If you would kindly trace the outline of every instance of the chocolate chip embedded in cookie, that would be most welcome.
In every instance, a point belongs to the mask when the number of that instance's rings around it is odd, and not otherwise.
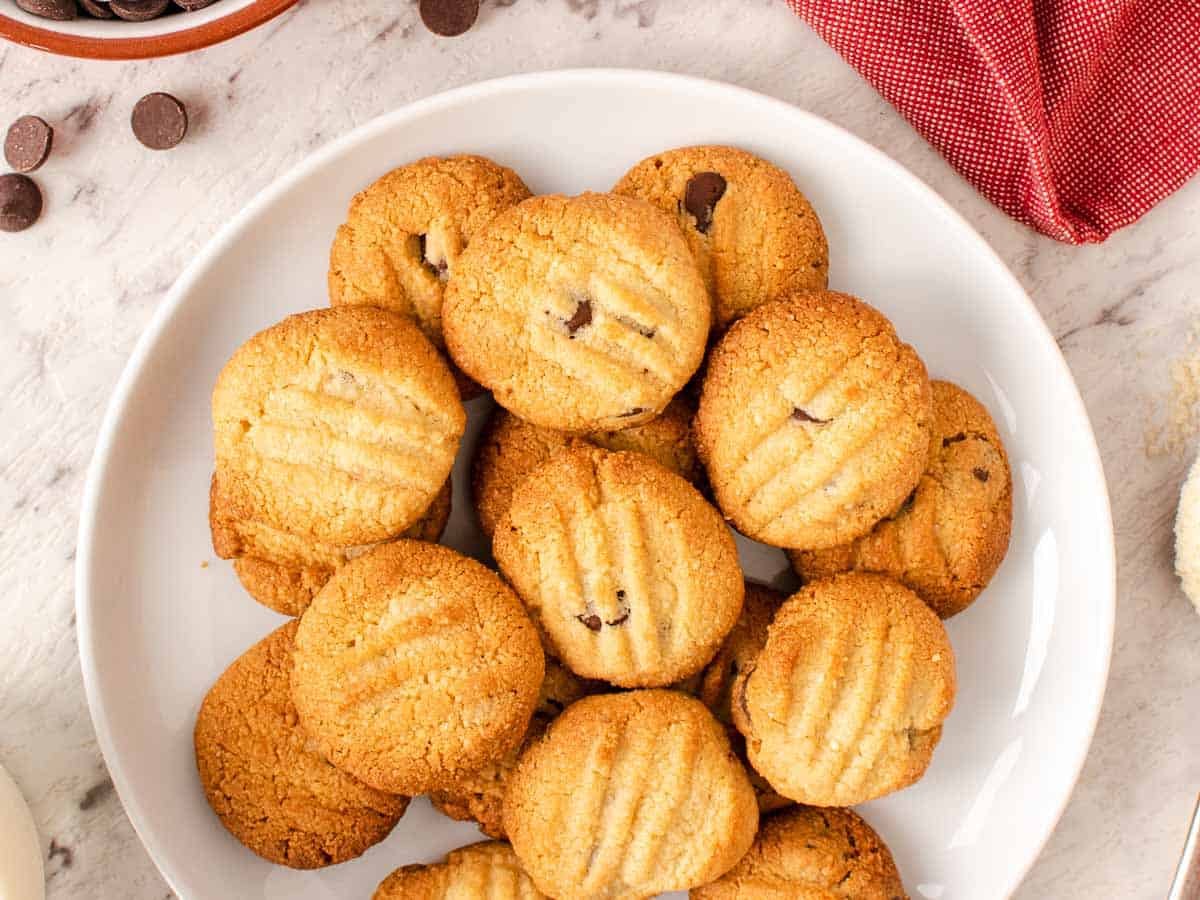
[[[890,850],[876,832],[851,809],[796,807],[764,818],[753,846],[737,865],[714,882],[690,893],[695,900],[789,900],[796,898],[852,898],[856,900],[908,900]]]
[[[517,598],[496,574],[451,549],[418,541],[402,540],[379,546],[337,570],[303,615],[296,641],[293,694],[299,718],[321,752],[337,766],[380,790],[413,794],[446,786],[509,752],[521,741],[535,708],[544,675],[544,656],[535,630]]]
[[[918,483],[929,452],[931,432],[931,390],[924,365],[912,347],[901,342],[886,317],[868,305],[844,294],[816,291],[763,305],[733,325],[710,354],[693,434],[721,511],[747,536],[775,546],[815,550],[847,542],[870,531],[880,519],[895,512]]]
[[[428,865],[408,865],[397,870],[381,883],[373,896],[373,900],[448,900],[452,898],[483,898],[487,900],[550,900],[538,891],[508,844],[497,842],[483,842],[450,851],[444,862]]]
[[[341,307],[297,314],[253,337],[236,352],[219,375],[213,398],[217,470],[231,515],[242,521],[260,522],[334,546],[352,546],[390,539],[413,524],[431,504],[449,475],[465,425],[465,415],[451,371],[414,323],[399,315],[370,307]]]
[[[575,673],[625,687],[663,686],[694,674],[710,660],[741,612],[744,588],[733,536],[717,512],[690,484],[641,453],[611,452],[578,441],[531,474],[524,482],[494,535],[493,553],[501,569],[539,625],[548,649]]]
[[[942,622],[915,594],[891,579],[873,574],[849,573],[810,584],[782,604],[769,629],[767,641],[750,670],[740,673],[734,685],[732,712],[736,727],[745,735],[750,763],[779,793],[798,802],[821,806],[857,805],[910,785],[924,774],[941,735],[942,725],[954,702],[956,683],[954,654]]]
[[[828,248],[821,224],[810,204],[785,171],[743,150],[722,146],[695,146],[655,154],[632,168],[613,189],[617,193],[639,197],[654,203],[677,220],[698,263],[712,299],[715,325],[723,327],[758,306],[797,290],[826,288],[828,273]]]
[[[612,195],[586,194],[572,198],[556,195],[532,198],[497,216],[468,246],[448,283],[443,313],[446,344],[454,360],[467,374],[492,391],[498,403],[521,418],[539,426],[579,434],[638,426],[660,414],[701,364],[710,324],[709,304],[700,275],[683,238],[666,215],[645,201]]]
[[[293,621],[273,632],[236,660],[217,681],[201,703],[194,734],[196,763],[207,800],[226,828],[245,846],[271,862],[304,870],[349,861],[386,837],[406,810],[408,798],[377,791],[334,767],[310,747],[309,738],[300,727],[291,697],[290,679],[297,622]]]
[[[513,494],[529,474],[571,443],[573,437],[566,433],[531,425],[500,407],[496,407],[477,445],[472,465],[472,489],[474,504],[483,531],[490,537],[509,506]],[[703,477],[691,436],[691,419],[695,407],[680,395],[671,402],[661,415],[642,425],[617,431],[594,432],[581,439],[610,450],[642,452],[693,484]]]
[[[870,533],[849,544],[823,550],[789,551],[794,568],[807,581],[850,570],[877,572],[894,577],[914,591],[944,619],[969,607],[988,584],[1007,552],[1012,523],[1012,481],[1008,460],[1000,436],[986,408],[967,392],[949,382],[932,382],[933,410],[933,438],[926,468],[915,490],[894,515],[879,522]]]
[[[542,892],[559,898],[644,897],[706,884],[727,871],[750,847],[758,825],[758,809],[743,767],[731,753],[723,729],[701,703],[677,691],[651,690],[587,697],[573,704],[523,756],[511,778],[505,800],[505,827],[519,860]]]

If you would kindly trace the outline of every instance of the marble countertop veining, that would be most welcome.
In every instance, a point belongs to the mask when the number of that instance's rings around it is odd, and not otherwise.
[[[47,196],[43,221],[29,232],[0,238],[0,409],[0,757],[31,803],[43,841],[50,899],[171,897],[122,812],[97,747],[83,693],[75,641],[72,580],[77,516],[85,472],[106,402],[136,339],[174,278],[215,230],[270,181],[319,146],[379,114],[446,88],[515,72],[596,65],[656,68],[725,80],[784,99],[833,120],[893,156],[933,186],[985,236],[1028,290],[1063,348],[1092,417],[1110,482],[1117,532],[1120,586],[1115,651],[1107,699],[1091,754],[1066,814],[1018,898],[1163,897],[1200,782],[1200,699],[1200,620],[1186,602],[1171,572],[1171,526],[1177,492],[1196,440],[1165,453],[1147,453],[1147,430],[1166,416],[1171,361],[1187,351],[1187,333],[1200,317],[1200,182],[1195,181],[1103,246],[1064,247],[1013,222],[981,198],[868,86],[778,0],[636,0],[485,0],[478,26],[462,39],[438,40],[422,29],[413,0],[302,0],[292,11],[239,39],[186,57],[121,64],[67,60],[8,45],[0,47],[0,123],[32,111],[54,122],[56,153],[37,177]],[[144,153],[128,133],[128,112],[137,98],[153,89],[174,92],[190,106],[194,127],[187,141],[171,153]]]

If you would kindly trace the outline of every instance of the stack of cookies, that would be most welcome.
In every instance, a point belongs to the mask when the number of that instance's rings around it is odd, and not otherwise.
[[[704,898],[785,896],[906,897],[887,845],[850,807],[912,785],[927,771],[956,694],[955,656],[941,620],[965,609],[982,593],[1006,554],[1013,492],[1005,449],[986,409],[959,386],[930,380],[923,361],[876,308],[828,288],[828,247],[816,213],[786,172],[741,150],[708,145],[664,152],[636,164],[608,194],[534,196],[514,172],[476,155],[422,160],[389,173],[355,197],[331,248],[329,308],[297,314],[249,339],[229,360],[214,389],[215,468],[209,497],[213,543],[254,599],[292,618],[230,665],[202,702],[195,730],[196,761],[209,803],[233,836],[266,860],[302,869],[343,863],[384,839],[419,793],[450,817],[476,821],[490,841],[458,849],[438,864],[400,867],[379,886],[375,898],[645,898],[682,889]],[[450,513],[450,478],[471,406],[496,401],[471,457],[470,505],[492,548],[492,568],[437,543]],[[744,580],[732,527],[745,537],[786,551],[803,586],[790,596]]]

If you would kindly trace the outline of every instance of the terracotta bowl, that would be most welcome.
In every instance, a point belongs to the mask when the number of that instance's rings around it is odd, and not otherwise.
[[[34,48],[62,55],[93,59],[131,60],[168,56],[203,48],[239,35],[275,17],[293,5],[297,0],[222,0],[196,12],[174,12],[146,22],[95,19],[81,15],[77,20],[63,22],[40,18],[24,12],[11,0],[0,0],[0,37]]]

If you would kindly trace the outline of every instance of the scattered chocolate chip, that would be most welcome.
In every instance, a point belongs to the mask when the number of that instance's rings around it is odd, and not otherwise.
[[[640,407],[634,407],[634,408],[619,415],[618,418],[625,418],[630,417],[644,413],[647,409]]]
[[[696,228],[701,234],[706,234],[711,226],[714,209],[726,190],[726,181],[720,174],[713,172],[702,172],[693,176],[687,183],[684,199],[684,208],[696,219]]]
[[[590,324],[592,320],[592,311],[590,299],[582,298],[578,300],[576,308],[571,318],[566,321],[565,325],[570,336],[573,337],[576,332],[582,328]]]
[[[171,6],[170,0],[112,0],[109,4],[111,11],[118,17],[126,21],[139,22],[148,21],[159,17]]]
[[[108,2],[97,2],[97,0],[78,0],[79,6],[83,11],[93,18],[104,19],[113,19],[116,15],[110,10]]]
[[[448,261],[444,259],[434,261],[429,259],[427,252],[427,236],[421,233],[418,237],[419,250],[422,263],[431,273],[441,281],[444,282],[448,279]]]
[[[942,439],[942,446],[945,447],[958,442],[966,440],[966,435],[962,431],[954,435]]]
[[[43,206],[42,194],[35,182],[24,174],[10,173],[0,176],[0,230],[7,232],[20,232],[32,226],[40,217]]]
[[[135,105],[131,118],[131,127],[138,140],[148,148],[156,150],[172,149],[182,141],[188,131],[188,118],[186,109],[182,103],[170,94],[155,92],[145,96]],[[120,15],[117,4],[126,0],[112,0],[111,5]]]
[[[420,16],[425,26],[432,32],[440,36],[449,37],[459,36],[469,30],[476,22],[479,12],[479,0],[420,0],[419,5]]]
[[[42,166],[51,152],[53,139],[53,128],[38,116],[26,115],[17,119],[8,130],[4,144],[4,156],[11,168],[20,173],[27,173],[35,171]]]
[[[216,0],[173,0],[174,4],[185,12],[189,12],[198,11],[211,5]]]
[[[600,631],[603,622],[597,614],[587,614],[577,615],[576,618],[590,630],[596,632]]]
[[[990,473],[987,469],[980,467],[973,468],[973,476],[981,482],[986,483],[990,477]]]
[[[630,613],[627,611],[615,619],[604,623],[609,626],[619,626],[628,620]]]
[[[791,419],[800,422],[807,422],[819,424],[825,424],[832,420],[824,420],[816,417],[801,408],[795,407],[791,415]]]
[[[61,21],[68,21],[77,18],[77,9],[74,0],[16,0],[17,6],[28,13],[43,18]]]

